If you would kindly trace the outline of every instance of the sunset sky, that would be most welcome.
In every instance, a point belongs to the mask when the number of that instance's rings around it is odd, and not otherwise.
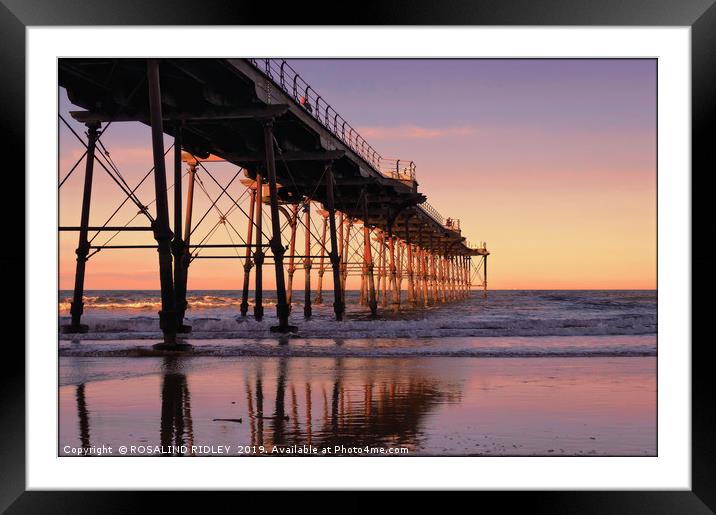
[[[518,60],[291,60],[291,65],[383,156],[414,160],[420,189],[443,215],[461,220],[464,235],[473,242],[486,241],[490,252],[489,289],[650,289],[656,287],[656,60]],[[158,264],[155,250],[103,251],[88,262],[86,289],[158,289]],[[136,122],[111,125],[103,139],[110,155],[130,184],[135,184],[152,166],[149,128]],[[241,284],[241,262],[234,260],[204,260],[191,265],[189,289],[238,289]],[[101,225],[123,198],[123,194],[104,172],[97,168],[91,225]],[[60,225],[79,225],[83,164],[60,190]],[[72,289],[77,234],[60,234],[60,289]],[[62,124],[60,128],[60,178],[64,176],[84,150]],[[151,233],[118,237],[111,243],[152,242]],[[112,224],[124,225],[137,211],[127,204]],[[153,199],[150,179],[138,193],[146,204]],[[60,114],[73,110],[64,91],[60,90]],[[267,267],[265,288],[273,288],[273,271]],[[232,173],[229,165],[214,165],[215,169]],[[297,290],[304,286],[297,273]],[[78,132],[84,127],[71,121]],[[166,149],[173,142],[166,137]]]

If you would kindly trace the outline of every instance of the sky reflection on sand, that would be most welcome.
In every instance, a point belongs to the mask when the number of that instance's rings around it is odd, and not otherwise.
[[[238,445],[263,445],[268,450],[293,445],[335,446],[405,446],[411,455],[656,455],[656,357],[604,358],[372,358],[328,357],[292,358],[210,357],[178,358],[120,358],[60,357],[60,456],[64,446],[134,445],[232,445],[234,456]]]

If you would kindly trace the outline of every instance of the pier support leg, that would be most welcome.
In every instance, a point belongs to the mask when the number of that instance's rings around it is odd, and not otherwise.
[[[365,240],[365,230],[366,226],[364,221],[363,224],[363,237],[364,235],[362,260],[361,277],[359,299],[359,305],[363,306],[367,306],[367,265],[368,267],[367,258],[367,250]]]
[[[379,273],[381,296],[381,307],[387,307],[387,266],[385,234],[381,232],[380,239]]]
[[[432,231],[429,235],[427,254],[428,277],[428,304],[434,304],[436,299],[435,290],[435,269],[434,264],[433,241]]]
[[[332,164],[326,164],[326,189],[328,218],[331,244],[331,248],[329,256],[332,267],[334,288],[334,312],[337,320],[342,321],[344,310],[342,300],[341,286],[340,259],[338,251],[338,244],[336,230],[334,193],[334,180],[332,168]]]
[[[367,267],[365,239],[365,232],[366,222],[364,221],[362,222],[363,244],[362,260],[361,275],[360,286],[359,301],[359,305],[363,306],[367,306]],[[365,195],[365,191],[362,192],[361,197]],[[362,207],[362,201],[361,204]]]
[[[443,302],[442,295],[442,274],[441,261],[441,257],[436,251],[435,255],[436,279],[435,290],[436,302]]]
[[[392,222],[389,220],[388,227],[389,246],[390,258],[390,285],[392,292],[392,304],[394,309],[398,309],[400,304],[399,291],[397,281],[397,275],[395,253],[395,237],[392,232]]]
[[[446,256],[445,261],[446,276],[446,280],[447,300],[452,302],[452,290],[451,261],[451,256]]]
[[[458,254],[457,259],[457,269],[459,289],[459,297],[461,300],[465,298],[464,277],[464,256]]]
[[[345,310],[346,302],[345,296],[348,272],[348,264],[350,253],[350,239],[353,222],[348,216],[346,221],[344,218],[346,227],[344,247],[343,248],[342,261],[341,290],[343,310]]]
[[[449,259],[448,263],[449,285],[449,293],[451,302],[456,300],[455,279],[454,260],[454,256],[450,255],[448,259]]]
[[[407,298],[407,302],[415,305],[417,300],[415,294],[416,293],[414,271],[414,265],[415,251],[418,247],[415,245],[411,244],[410,237],[410,233],[409,218],[406,222],[406,245],[407,261],[406,272],[408,277]]]
[[[455,263],[454,267],[455,273],[455,282],[456,296],[456,300],[462,300],[462,274],[460,264],[461,255],[457,255],[454,257]]]
[[[463,266],[464,277],[465,299],[469,298],[470,294],[469,277],[470,264],[469,260],[470,260],[469,256],[463,256],[464,261]]]
[[[363,264],[361,274],[360,286],[359,295],[359,305],[364,306],[362,305],[367,305],[366,296],[366,270],[365,257],[363,257]]]
[[[248,222],[245,256],[244,261],[244,269],[242,289],[242,300],[240,306],[241,317],[246,317],[248,312],[248,300],[250,280],[250,274],[253,264],[251,259],[254,219],[256,203],[257,190],[255,186],[251,186]]]
[[[441,278],[442,302],[444,303],[448,301],[448,280],[447,257],[447,253],[445,250],[445,255],[441,257],[440,261],[441,269]]]
[[[322,233],[321,238],[320,260],[318,272],[317,295],[316,294],[315,304],[323,304],[322,290],[323,278],[325,271],[325,263],[324,259],[326,248],[326,238],[328,223],[328,216],[326,212],[323,217]]]
[[[188,274],[191,261],[191,256],[190,243],[192,227],[193,201],[196,170],[196,163],[189,163],[187,200],[184,229],[184,248],[181,266],[183,267],[182,282],[181,286],[176,286],[181,288],[186,301],[186,296],[188,281]],[[185,316],[185,312],[188,306],[186,302],[182,305],[177,307],[178,315],[178,320],[183,320]]]
[[[290,332],[296,328],[289,325],[288,321],[290,309],[287,302],[286,287],[283,263],[284,248],[281,241],[281,228],[280,224],[276,176],[273,135],[273,120],[266,120],[263,126],[267,170],[269,186],[272,233],[272,238],[270,244],[274,260],[276,284],[278,326],[271,327],[272,332]]]
[[[420,275],[419,262],[419,258],[421,250],[420,243],[413,245],[412,261],[413,289],[413,305],[420,305],[420,282],[422,279]]]
[[[460,274],[460,299],[467,299],[467,290],[465,287],[466,283],[465,282],[465,256],[461,255],[459,256],[458,263],[459,266],[458,271]]]
[[[337,227],[338,241],[338,245],[340,279],[341,303],[345,309],[345,304],[343,304],[344,299],[342,290],[343,286],[343,267],[345,243],[345,238],[344,225],[345,221],[343,212],[338,212],[338,223]]]
[[[164,337],[164,342],[154,346],[159,349],[169,349],[190,348],[190,346],[177,344],[176,336],[177,332],[177,321],[176,300],[174,288],[172,268],[172,252],[171,245],[172,233],[169,226],[169,221],[166,176],[164,153],[159,62],[155,59],[149,59],[147,63],[147,74],[150,117],[154,166],[154,177],[156,201],[156,219],[154,223],[154,236],[157,242],[159,258],[159,265],[162,309],[159,313],[160,324]]]
[[[487,296],[487,257],[486,254],[483,258],[483,278],[484,276],[483,283],[483,297],[486,298]]]
[[[373,271],[374,273],[374,267],[372,254],[371,235],[371,230],[367,223],[368,217],[368,202],[367,193],[364,191],[363,202],[363,215],[364,223],[363,227],[364,235],[364,261],[366,265],[366,274],[367,284],[366,286],[368,299],[367,302],[372,316],[377,316],[377,305],[375,285]]]
[[[416,252],[416,274],[418,278],[416,290],[415,294],[416,298],[416,304],[420,306],[426,306],[427,300],[423,295],[425,279],[422,268],[422,249],[423,227],[422,222],[418,227],[418,246]]]
[[[306,198],[303,206],[304,214],[305,236],[305,242],[303,264],[305,277],[304,280],[304,317],[306,320],[310,319],[312,315],[311,296],[311,270],[312,266],[311,251],[310,214],[310,199]]]
[[[462,296],[462,285],[460,267],[460,256],[456,255],[453,259],[454,259],[454,264],[455,290],[455,296],[456,300],[461,300]]]
[[[287,291],[287,304],[290,312],[292,308],[293,284],[293,278],[296,270],[295,263],[295,246],[297,227],[298,226],[299,204],[294,204],[292,209],[291,228],[291,232],[289,248],[289,265],[287,270],[288,274]]]
[[[263,232],[263,211],[262,207],[263,187],[263,171],[258,171],[256,178],[255,208],[256,234],[254,255],[255,273],[255,289],[254,293],[255,297],[254,302],[253,314],[256,321],[262,321],[264,313],[262,298],[262,276],[264,259]]]
[[[462,267],[461,271],[462,271],[463,293],[463,298],[467,299],[469,291],[467,287],[467,256],[462,255]]]
[[[429,253],[430,269],[430,286],[431,304],[435,304],[437,301],[437,284],[436,259],[435,254],[432,252]]]
[[[450,288],[449,278],[449,259],[447,255],[445,255],[442,260],[443,270],[443,285],[445,302],[449,302],[450,298],[450,294],[449,286]]]
[[[423,284],[422,299],[424,307],[429,304],[429,283],[427,261],[427,252],[421,248],[420,254],[421,268],[421,273]]]
[[[97,122],[87,123],[88,133],[88,140],[81,217],[78,246],[76,252],[76,270],[73,297],[70,310],[71,318],[71,324],[62,327],[63,333],[84,333],[88,332],[88,326],[81,324],[81,317],[83,313],[83,300],[85,271],[87,259],[89,252],[88,232],[93,176],[96,143],[100,126]]]
[[[453,300],[453,294],[452,285],[453,287],[452,278],[452,256],[448,256],[446,259],[447,281],[447,288],[448,300],[451,301]]]
[[[422,269],[423,249],[419,246],[418,246],[415,253],[415,264],[416,286],[416,290],[415,294],[416,298],[416,304],[421,307],[424,307],[426,303],[426,300],[423,294],[424,288],[425,278]]]
[[[405,246],[404,242],[398,238],[397,247],[397,257],[396,261],[397,277],[397,293],[399,301],[402,302],[403,267]]]
[[[177,330],[181,333],[187,333],[191,331],[191,327],[183,324],[184,317],[187,306],[186,291],[187,279],[185,276],[187,269],[184,265],[185,247],[185,242],[182,236],[182,163],[181,159],[182,145],[182,128],[179,124],[175,130],[174,155],[174,238],[172,241],[172,248],[174,272],[175,296],[175,302],[177,313]]]
[[[463,275],[461,265],[461,256],[456,254],[455,259],[455,265],[456,287],[456,294],[457,300],[462,300],[464,291],[463,290]]]

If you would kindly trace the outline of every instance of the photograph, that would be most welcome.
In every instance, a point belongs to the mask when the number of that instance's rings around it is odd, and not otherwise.
[[[383,457],[659,457],[657,417],[658,309],[657,195],[659,59],[650,57],[459,58],[99,57],[58,57],[57,93],[57,261],[45,265],[57,268],[57,341],[42,344],[57,357],[57,457]]]

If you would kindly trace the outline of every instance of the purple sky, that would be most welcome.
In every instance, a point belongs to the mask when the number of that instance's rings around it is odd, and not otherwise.
[[[656,283],[656,60],[639,59],[499,59],[411,60],[359,59],[291,60],[292,67],[384,156],[416,161],[420,190],[428,195],[428,201],[445,216],[462,219],[463,234],[474,242],[485,240],[493,254],[490,269],[493,288],[654,288]],[[106,135],[119,157],[122,146],[129,149],[149,148],[149,130],[137,124],[115,124]],[[60,113],[71,108],[64,94],[60,93]],[[72,143],[61,127],[61,143]]]

